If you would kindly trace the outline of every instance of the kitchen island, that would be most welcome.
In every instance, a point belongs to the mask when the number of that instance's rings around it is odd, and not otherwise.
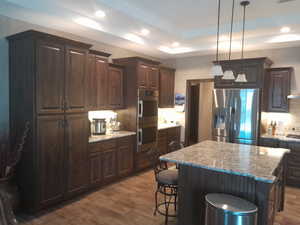
[[[274,221],[275,213],[283,210],[284,202],[284,194],[286,163],[286,155],[289,151],[288,149],[272,148],[238,144],[210,141],[205,141],[195,145],[161,156],[160,160],[179,164],[179,202],[178,225],[197,225],[204,224],[205,214],[205,195],[209,193],[221,193],[230,194],[247,200],[257,205],[258,209],[258,225],[272,225]]]

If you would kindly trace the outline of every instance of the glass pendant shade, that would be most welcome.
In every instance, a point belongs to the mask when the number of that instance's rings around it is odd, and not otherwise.
[[[214,76],[222,76],[224,75],[223,70],[221,66],[222,65],[216,64],[214,64],[211,70],[211,75]]]
[[[234,74],[232,70],[227,70],[224,72],[224,76],[221,78],[224,80],[235,80]]]
[[[235,82],[247,82],[246,75],[245,73],[242,73],[238,74],[237,78],[236,78]]]

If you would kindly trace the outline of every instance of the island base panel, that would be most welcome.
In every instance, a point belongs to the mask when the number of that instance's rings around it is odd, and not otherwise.
[[[254,203],[258,208],[258,225],[273,225],[276,209],[276,187],[274,184],[256,181],[253,178],[218,172],[206,169],[193,167],[189,166],[181,165],[179,175],[179,206],[178,225],[202,225],[205,221],[205,195],[209,193],[224,193],[239,197]]]

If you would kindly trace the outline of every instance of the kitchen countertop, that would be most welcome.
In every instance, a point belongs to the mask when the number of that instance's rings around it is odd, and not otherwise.
[[[176,127],[180,127],[181,125],[173,123],[174,124],[158,124],[158,130],[166,129]]]
[[[283,135],[273,135],[275,136],[271,135],[266,134],[259,136],[262,138],[276,139],[282,141],[298,142],[300,142],[300,139],[294,138],[290,138]]]
[[[216,171],[244,176],[251,177],[257,180],[269,183],[273,183],[276,178],[273,174],[281,161],[285,153],[291,152],[287,149],[277,148],[276,149],[272,148],[248,145],[221,142],[209,141],[205,141],[162,156],[159,158],[164,161],[187,165],[194,167],[198,167]]]
[[[107,140],[118,138],[134,135],[136,134],[135,132],[125,131],[118,131],[116,132],[110,133],[103,135],[93,135],[90,137],[89,138],[89,143],[93,143],[102,141]]]

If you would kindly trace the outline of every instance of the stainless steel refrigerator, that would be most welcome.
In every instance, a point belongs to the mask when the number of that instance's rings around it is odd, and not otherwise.
[[[213,96],[214,97],[213,104],[213,123],[212,127],[213,131],[213,140],[220,141],[230,142],[234,143],[251,144],[256,145],[257,141],[259,124],[259,89],[213,89]]]

